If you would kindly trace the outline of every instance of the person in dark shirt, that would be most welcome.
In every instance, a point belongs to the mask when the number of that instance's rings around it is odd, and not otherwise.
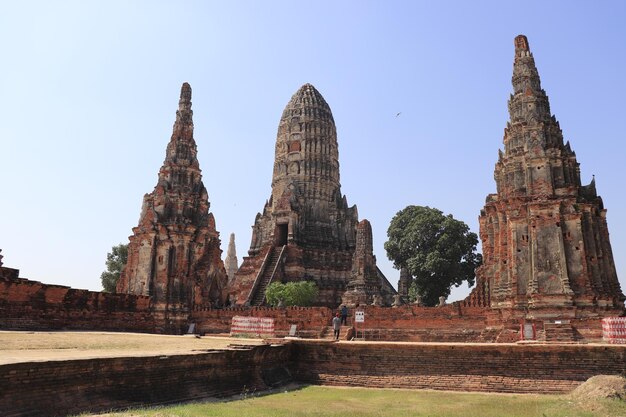
[[[343,325],[347,325],[348,307],[344,304],[341,308],[341,324]]]

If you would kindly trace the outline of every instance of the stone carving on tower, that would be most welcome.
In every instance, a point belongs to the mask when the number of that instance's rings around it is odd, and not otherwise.
[[[134,228],[129,244],[128,259],[117,286],[117,292],[151,296],[153,304],[157,310],[178,311],[201,305],[221,305],[224,301],[224,290],[227,283],[227,277],[221,257],[220,241],[213,216],[209,211],[208,193],[203,183],[197,156],[197,147],[194,138],[191,104],[191,86],[184,82],[181,91],[179,105],[170,142],[167,146],[165,160],[159,172],[157,185],[151,193],[145,194],[138,226]]]
[[[275,148],[275,158],[272,181],[272,192],[261,213],[257,214],[254,224],[249,256],[245,257],[229,291],[232,303],[258,305],[263,304],[265,287],[274,280],[288,281],[313,280],[320,290],[316,305],[338,306],[351,276],[353,255],[356,247],[356,226],[358,222],[357,206],[348,206],[346,197],[341,193],[339,175],[338,145],[335,125],[331,109],[322,96],[311,84],[305,84],[294,94],[284,110],[279,124]]]
[[[238,269],[238,262],[236,253],[235,238],[235,234],[231,233],[225,261],[225,268],[229,281],[232,281],[236,272]]]
[[[551,113],[548,97],[541,87],[539,75],[526,37],[522,35],[515,38],[515,56],[512,81],[514,90],[508,102],[510,119],[504,131],[504,151],[500,151],[494,174],[498,193],[489,195],[479,218],[484,261],[478,272],[478,287],[489,290],[488,300],[493,308],[559,308],[577,306],[621,308],[624,298],[617,277],[602,199],[596,193],[595,178],[588,186],[581,185],[579,164],[569,142],[564,143],[562,131],[557,120]]]

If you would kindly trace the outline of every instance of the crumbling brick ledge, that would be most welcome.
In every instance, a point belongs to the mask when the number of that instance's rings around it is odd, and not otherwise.
[[[225,397],[245,393],[250,393],[288,382],[289,347],[284,345],[277,346],[261,345],[253,348],[213,351],[192,354],[88,359],[14,363],[0,366],[0,416],[5,417],[51,417],[88,412],[97,412],[149,405],[156,405],[204,399]]]
[[[0,415],[4,417],[45,416],[62,416],[74,413],[104,411],[144,405],[153,405],[229,396],[266,389],[289,382],[329,385],[522,393],[565,393],[596,374],[626,374],[626,346],[613,345],[537,344],[492,344],[373,342],[332,342],[317,340],[295,340],[283,345],[265,345],[241,349],[166,356],[128,357],[20,363],[0,365]]]
[[[292,370],[294,378],[300,382],[327,385],[472,391],[521,393],[564,393],[572,390],[591,376],[602,374],[626,374],[626,346],[609,345],[541,344],[492,344],[373,342],[329,343],[302,340],[294,344],[292,351]]]

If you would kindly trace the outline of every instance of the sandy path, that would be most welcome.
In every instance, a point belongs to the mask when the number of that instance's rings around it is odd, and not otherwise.
[[[197,353],[212,349],[225,349],[231,344],[262,344],[263,340],[223,337],[207,337],[197,338],[192,335],[184,335],[180,336],[131,333],[97,332],[41,332],[19,331],[0,331],[0,364],[23,362],[114,357]]]

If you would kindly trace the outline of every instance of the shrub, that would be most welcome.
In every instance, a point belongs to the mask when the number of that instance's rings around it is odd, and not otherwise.
[[[314,302],[319,292],[318,288],[314,282],[308,281],[302,281],[298,282],[290,282],[286,284],[275,282],[270,284],[266,290],[265,294],[267,302],[270,306],[278,306],[281,300],[284,306],[309,306]]]

